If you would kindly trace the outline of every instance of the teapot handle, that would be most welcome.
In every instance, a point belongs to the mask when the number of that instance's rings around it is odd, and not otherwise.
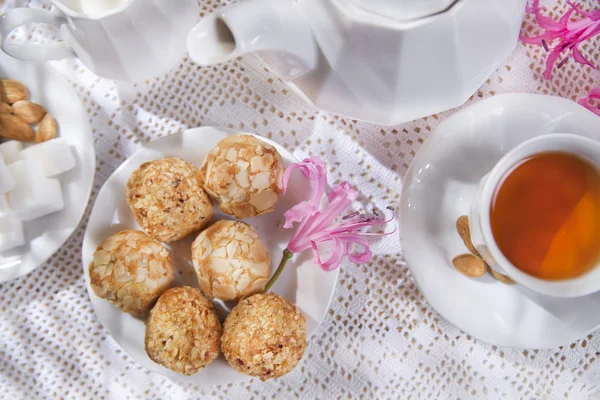
[[[224,7],[205,17],[192,29],[187,39],[187,49],[191,59],[201,65],[212,65],[228,61],[249,53],[267,53],[282,79],[293,79],[315,69],[317,62],[317,48],[310,29],[296,3],[288,0],[248,0]]]
[[[27,23],[44,23],[52,25],[59,29],[66,22],[61,18],[55,16],[52,12],[40,9],[26,8],[16,8],[9,11],[0,16],[0,45],[3,51],[15,58],[24,60],[35,61],[42,61],[55,60],[74,57],[73,51],[65,41],[61,41],[56,43],[42,44],[19,44],[7,43],[7,39],[13,30]]]

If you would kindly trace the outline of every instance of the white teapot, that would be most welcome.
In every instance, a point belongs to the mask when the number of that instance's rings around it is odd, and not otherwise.
[[[248,53],[254,53],[298,94],[316,107],[338,114],[383,125],[395,125],[446,110],[463,104],[515,48],[527,0],[245,0],[223,8],[205,17],[192,29],[187,41],[188,53],[193,60],[202,65],[220,63]]]

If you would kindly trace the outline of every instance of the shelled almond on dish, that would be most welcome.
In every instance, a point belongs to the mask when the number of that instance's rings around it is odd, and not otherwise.
[[[462,254],[453,258],[452,262],[457,271],[468,277],[475,278],[481,277],[487,272],[500,282],[509,285],[513,285],[517,283],[506,275],[496,271],[485,262],[472,242],[468,216],[460,216],[456,223],[456,230],[470,253]]]
[[[253,315],[268,318],[272,310],[278,312],[272,324],[265,328],[255,324],[247,338],[229,336],[227,340],[232,358],[237,354],[233,349],[251,340],[254,346],[245,350],[244,354],[229,361],[234,366],[242,360],[248,368],[235,368],[240,372],[263,379],[278,377],[290,372],[300,360],[306,346],[306,323],[299,309],[279,296],[261,294],[270,275],[270,258],[254,227],[240,221],[220,220],[208,227],[214,215],[213,205],[205,190],[218,190],[205,180],[217,173],[220,188],[224,188],[227,181],[235,190],[226,188],[213,196],[226,214],[235,210],[242,216],[258,215],[273,211],[282,188],[283,164],[277,149],[250,135],[234,135],[218,143],[205,160],[203,172],[187,161],[172,156],[143,163],[130,174],[126,187],[126,197],[130,210],[145,233],[131,230],[121,232],[108,238],[98,246],[88,267],[91,288],[96,295],[109,301],[122,310],[140,318],[148,317],[145,326],[145,350],[151,360],[182,375],[195,374],[217,358],[223,341],[221,324],[209,298],[228,300],[244,299],[226,322],[230,332],[237,329],[245,332],[249,322],[244,316]],[[172,243],[200,232],[190,248],[200,290],[185,286],[169,289],[173,282],[173,266],[167,248],[154,240]],[[247,182],[238,180],[240,173],[246,176]],[[225,150],[224,159],[214,156]]]
[[[0,145],[0,252],[12,249],[26,244],[23,229],[23,221],[31,221],[64,209],[64,201],[59,176],[75,167],[76,161],[69,145],[63,138],[57,138],[58,128],[55,119],[43,106],[27,100],[29,92],[26,86],[19,81],[8,79],[0,79],[0,140],[4,140]],[[30,124],[38,124],[36,130]],[[37,143],[29,145],[28,141]]]

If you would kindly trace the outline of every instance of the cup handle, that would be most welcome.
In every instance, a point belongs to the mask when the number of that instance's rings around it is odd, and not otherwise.
[[[2,50],[14,58],[31,61],[41,61],[56,60],[74,57],[74,53],[68,44],[64,41],[48,44],[17,44],[7,43],[8,36],[13,30],[27,23],[44,23],[52,25],[59,29],[61,25],[65,23],[64,19],[56,17],[52,12],[40,9],[24,8],[16,8],[9,11],[0,16],[0,29],[1,41],[0,46]]]

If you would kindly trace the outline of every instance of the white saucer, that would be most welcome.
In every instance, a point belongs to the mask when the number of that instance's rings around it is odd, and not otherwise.
[[[467,215],[477,184],[504,154],[520,143],[535,136],[551,133],[572,133],[600,140],[600,118],[572,101],[556,97],[528,94],[507,94],[489,98],[455,114],[441,124],[422,146],[407,173],[402,194],[400,213],[401,240],[405,258],[420,289],[434,309],[449,321],[467,333],[490,344],[521,348],[551,348],[570,343],[600,326],[600,293],[572,299],[550,297],[533,292],[519,285],[507,286],[488,276],[476,280],[465,277],[455,270],[451,263],[453,256],[468,252],[455,230],[456,220],[462,215]]]
[[[101,189],[92,210],[83,242],[83,269],[89,296],[98,319],[122,348],[144,367],[179,381],[192,382],[197,384],[214,385],[234,383],[250,379],[231,368],[222,356],[194,375],[189,377],[177,374],[153,362],[147,355],[144,348],[145,325],[143,321],[121,311],[107,301],[99,298],[90,290],[88,269],[93,253],[103,239],[123,229],[140,229],[126,203],[125,186],[130,175],[141,163],[174,155],[200,166],[208,152],[223,138],[240,132],[221,128],[205,127],[185,131],[155,140],[142,147],[130,157],[114,172]],[[311,253],[294,256],[287,266],[272,290],[300,306],[306,318],[308,337],[312,335],[325,317],[339,272],[326,273],[313,263]],[[293,174],[287,194],[280,199],[274,212],[258,217],[243,220],[257,229],[260,237],[271,257],[273,273],[294,231],[282,228],[284,220],[283,213],[306,197],[309,190],[308,182],[299,174]],[[198,287],[196,277],[191,260],[191,244],[196,235],[169,245],[177,271],[174,286],[183,284]],[[274,142],[261,137],[261,139],[277,148],[283,159],[286,167],[296,161],[292,154]],[[223,321],[233,303],[215,302]],[[215,220],[223,218],[232,219],[215,208]]]
[[[59,136],[65,139],[74,151],[76,158],[76,167],[59,177],[62,186],[64,202],[63,210],[35,220],[23,223],[26,245],[0,253],[0,283],[21,277],[43,264],[64,244],[77,227],[85,211],[91,191],[95,172],[95,154],[93,138],[88,116],[77,94],[68,81],[47,63],[38,64],[15,59],[0,51],[0,77],[19,80],[26,85],[30,93],[29,100],[43,105],[56,119],[59,127]]]

